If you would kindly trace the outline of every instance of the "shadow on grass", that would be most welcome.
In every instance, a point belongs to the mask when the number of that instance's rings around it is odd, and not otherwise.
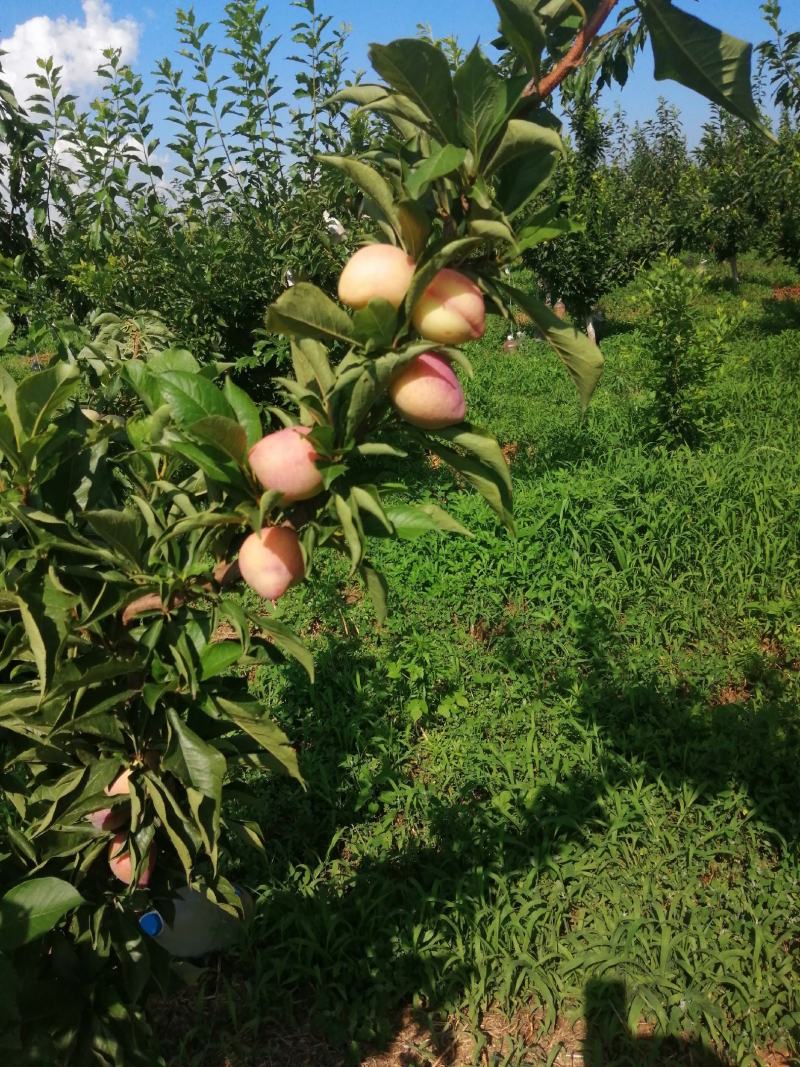
[[[635,1033],[629,1028],[627,1017],[627,992],[623,982],[594,979],[587,983],[585,991],[585,1012],[586,1034],[582,1049],[583,1067],[680,1067],[728,1067],[727,1063],[701,1043],[674,1037],[660,1038],[639,1030]]]
[[[560,879],[560,857],[568,843],[593,847],[592,836],[609,821],[602,802],[612,788],[628,788],[637,777],[677,793],[688,782],[703,800],[724,792],[734,782],[748,790],[754,818],[784,847],[798,841],[800,827],[794,782],[800,755],[796,710],[786,699],[781,673],[756,656],[747,673],[766,689],[766,706],[755,717],[742,699],[709,710],[707,699],[689,685],[673,688],[609,670],[618,638],[601,613],[589,612],[580,623],[578,641],[586,655],[580,685],[581,716],[602,736],[605,748],[603,774],[577,771],[537,789],[531,800],[504,810],[476,779],[455,781],[435,794],[425,788],[425,770],[413,762],[414,747],[403,738],[404,725],[386,715],[386,706],[398,696],[387,689],[375,654],[356,642],[333,644],[318,658],[313,713],[305,722],[300,755],[312,790],[305,797],[277,783],[265,798],[272,858],[262,870],[263,893],[252,937],[239,959],[226,997],[243,999],[233,1016],[210,1023],[207,1004],[200,1032],[205,1043],[214,1024],[231,1067],[306,1067],[361,1062],[367,1048],[383,1051],[367,1062],[386,1067],[429,1063],[409,1052],[386,1058],[395,1044],[403,1009],[416,1004],[419,1027],[439,1067],[477,1062],[461,1058],[448,1023],[464,1006],[465,990],[471,990],[473,1011],[491,1002],[503,982],[520,983],[541,964],[529,954],[522,925],[513,974],[495,973],[491,941],[465,948],[461,939],[496,922],[513,922],[504,885]],[[585,1063],[588,1067],[663,1064],[724,1067],[724,1062],[698,1044],[629,1032],[622,985],[594,978],[587,966]],[[408,809],[394,811],[382,830],[382,793],[406,778],[420,787],[408,790]],[[287,1034],[314,1034],[313,1058],[283,1052]],[[172,1059],[173,1065],[218,1065],[198,1052],[195,1058]],[[394,847],[391,836],[407,821],[413,829]],[[372,850],[369,840],[382,833],[388,843]],[[506,655],[522,656],[508,637]],[[357,827],[372,819],[362,838]]]
[[[800,301],[794,300],[783,300],[779,301],[770,297],[762,300],[762,310],[758,319],[748,324],[756,336],[760,337],[778,334],[788,330],[797,330],[800,326]]]
[[[752,655],[743,666],[744,686],[724,693],[709,707],[708,693],[687,681],[677,685],[656,685],[651,677],[641,679],[619,664],[619,636],[599,611],[586,612],[581,623],[579,640],[590,665],[582,686],[581,711],[611,745],[622,768],[632,759],[645,768],[649,780],[663,782],[676,793],[684,783],[693,786],[700,798],[710,798],[735,784],[745,789],[750,799],[749,819],[756,819],[781,845],[790,846],[800,841],[800,815],[797,790],[792,788],[800,758],[800,722],[794,697],[787,690],[786,673],[799,667],[781,661],[781,650]],[[750,703],[750,685],[757,685],[763,693],[762,706],[756,714]]]
[[[613,317],[603,321],[602,325],[598,334],[598,340],[601,345],[605,340],[634,332],[639,328],[638,322],[619,319],[614,319]]]

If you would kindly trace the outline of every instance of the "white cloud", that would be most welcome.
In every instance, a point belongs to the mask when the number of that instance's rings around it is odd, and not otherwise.
[[[124,61],[133,62],[137,53],[141,26],[135,19],[128,17],[115,20],[112,16],[110,3],[105,0],[83,0],[83,21],[64,17],[37,16],[17,25],[11,36],[0,40],[0,50],[7,53],[1,60],[5,78],[23,102],[35,89],[26,75],[37,69],[35,59],[52,56],[56,64],[62,67],[62,82],[67,91],[80,94],[96,84],[96,69],[102,58],[102,51],[107,48],[121,48]]]

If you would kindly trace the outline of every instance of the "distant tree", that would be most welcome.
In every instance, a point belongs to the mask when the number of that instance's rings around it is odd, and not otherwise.
[[[780,24],[782,9],[778,0],[767,0],[761,6],[762,13],[773,34],[772,39],[762,42],[757,48],[761,63],[761,70],[768,75],[772,88],[774,101],[779,106],[800,116],[800,30],[789,33],[785,33]]]
[[[651,258],[655,251],[675,252],[692,245],[697,236],[692,217],[686,209],[686,201],[692,181],[692,166],[678,108],[662,97],[658,102],[655,115],[643,123],[634,125],[631,137],[631,150],[626,168],[631,208],[639,219],[645,242],[647,259]]]
[[[624,203],[620,170],[606,161],[612,145],[612,125],[587,92],[574,95],[567,107],[571,136],[566,146],[566,156],[558,171],[558,192],[579,225],[560,239],[540,244],[526,254],[526,262],[536,273],[542,285],[555,301],[560,298],[575,321],[585,324],[600,297],[625,278],[628,268],[623,250],[623,230],[627,214]]]
[[[743,122],[714,106],[710,120],[703,126],[703,134],[697,150],[700,177],[696,205],[699,233],[708,248],[718,260],[729,264],[734,288],[738,288],[738,255],[752,245],[756,237],[760,210],[757,178],[764,159],[764,138]]]

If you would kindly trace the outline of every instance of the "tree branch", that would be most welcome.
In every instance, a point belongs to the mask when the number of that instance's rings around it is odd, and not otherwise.
[[[586,51],[599,32],[618,0],[602,0],[594,14],[580,30],[569,50],[541,80],[532,79],[523,92],[523,97],[534,96],[541,100],[549,97],[571,72],[582,64]]]
[[[237,560],[232,563],[223,560],[217,563],[210,579],[203,581],[198,588],[173,594],[169,602],[165,603],[158,593],[144,594],[128,604],[121,613],[122,626],[127,626],[142,614],[150,612],[160,612],[166,615],[180,607],[189,599],[213,592],[220,592],[242,579]]]

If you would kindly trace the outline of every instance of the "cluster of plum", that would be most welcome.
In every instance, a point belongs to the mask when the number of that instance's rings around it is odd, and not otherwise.
[[[389,398],[401,418],[418,427],[432,431],[456,424],[464,420],[466,407],[463,391],[448,359],[437,351],[422,353],[403,368],[389,385]],[[481,291],[471,279],[449,267],[439,270],[414,306],[411,322],[422,338],[438,345],[456,345],[482,337],[485,327],[485,306]],[[317,453],[306,438],[312,427],[293,426],[269,434],[254,445],[248,456],[253,473],[264,488],[281,494],[281,503],[288,504],[312,498],[323,488]],[[342,303],[358,311],[372,300],[382,298],[397,309],[403,303],[416,269],[415,261],[401,249],[384,243],[364,246],[350,258],[339,278],[338,295]],[[290,525],[270,526],[250,535],[241,546],[238,562],[243,580],[263,598],[277,600],[289,587],[303,579],[304,563],[297,535]]]
[[[435,350],[417,356],[391,380],[387,394],[397,413],[408,422],[423,429],[436,430],[464,421],[466,407],[463,391],[447,357]],[[420,336],[438,346],[451,346],[482,337],[485,325],[484,297],[473,281],[456,271],[445,267],[437,273],[413,308],[412,322]],[[317,465],[319,457],[308,437],[313,427],[298,424],[266,435],[250,449],[249,462],[254,475],[265,489],[278,493],[284,506],[312,498],[323,489],[323,477]],[[382,298],[398,309],[404,301],[416,269],[415,261],[398,247],[384,244],[364,246],[351,257],[340,275],[338,294],[342,303],[356,310],[365,307],[373,299]],[[274,601],[304,576],[304,562],[297,534],[290,524],[266,527],[246,538],[240,549],[238,561],[243,580],[261,596]],[[121,882],[131,884],[135,871],[124,828],[130,817],[130,804],[120,803],[91,812],[85,817],[98,830],[115,832],[107,853],[110,869]],[[104,790],[107,797],[129,796],[130,768],[119,774]],[[148,886],[157,858],[153,846],[136,878],[137,886]]]
[[[96,829],[106,831],[117,831],[109,846],[108,861],[112,872],[118,879],[126,884],[130,884],[134,874],[132,857],[127,848],[127,836],[121,829],[129,819],[129,805],[119,804],[112,807],[101,808],[90,813],[85,817]],[[131,770],[127,769],[118,775],[103,791],[107,797],[125,796],[130,797],[129,782]],[[144,887],[149,883],[156,861],[156,850],[151,846],[146,862],[137,879],[137,885]]]

